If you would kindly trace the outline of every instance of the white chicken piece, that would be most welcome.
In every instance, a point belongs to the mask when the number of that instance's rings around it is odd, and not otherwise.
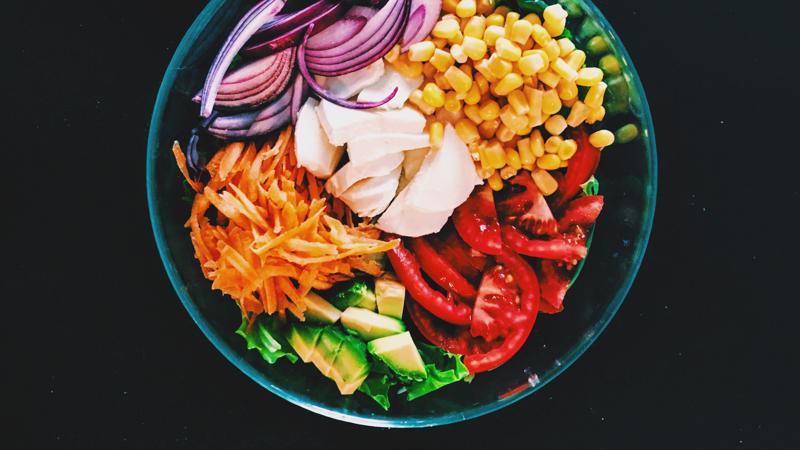
[[[327,77],[317,76],[317,81],[327,90],[332,93],[335,97],[347,99],[359,94],[363,89],[376,83],[384,75],[384,65],[382,57],[371,64],[354,72],[343,75],[332,77]]]
[[[420,211],[435,212],[454,209],[464,202],[469,197],[475,186],[483,183],[482,179],[478,176],[469,150],[450,124],[446,124],[444,135],[441,147],[430,152],[426,157],[422,165],[413,180],[408,186],[408,202]]]
[[[379,101],[387,97],[396,87],[398,90],[394,97],[388,102],[378,107],[380,109],[386,110],[402,108],[412,92],[423,84],[424,78],[421,76],[414,78],[407,78],[395,70],[390,66],[386,67],[382,76],[376,82],[362,90],[359,94],[357,100],[360,102],[370,102]]]
[[[330,144],[319,123],[315,109],[319,102],[313,98],[309,98],[299,111],[295,128],[295,150],[298,166],[305,168],[317,178],[324,179],[332,175],[342,156],[344,149]]]
[[[419,149],[409,150],[404,152],[403,168],[403,172],[401,176],[399,190],[401,191],[408,185],[419,170],[427,155],[431,148],[421,148]]]
[[[368,134],[359,136],[347,142],[347,150],[351,163],[355,165],[364,165],[390,154],[426,147],[429,145],[429,136],[424,133],[380,133],[378,134]]]
[[[364,179],[358,182],[345,191],[339,198],[352,210],[361,217],[373,217],[384,211],[392,201],[396,193],[402,168],[399,163],[396,168],[386,175]]]
[[[431,212],[421,211],[409,202],[409,192],[412,186],[410,185],[399,194],[379,219],[377,223],[377,227],[382,230],[387,232],[410,237],[417,237],[435,233],[441,230],[455,209],[451,209],[437,212]]]
[[[354,139],[367,133],[372,134],[392,133],[407,134],[421,134],[426,124],[426,119],[419,111],[407,106],[397,110],[357,110],[345,108],[324,100],[316,108],[319,120],[331,144],[336,146],[343,145]]]
[[[325,186],[327,191],[335,197],[339,196],[356,183],[366,178],[387,175],[403,163],[403,153],[389,154],[364,165],[356,166],[349,162],[344,165],[332,176],[328,180]]]

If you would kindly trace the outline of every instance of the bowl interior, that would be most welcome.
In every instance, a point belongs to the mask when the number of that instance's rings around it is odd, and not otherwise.
[[[148,142],[147,165],[147,185],[150,214],[158,248],[169,277],[183,304],[213,345],[237,367],[270,391],[298,405],[327,416],[360,424],[388,427],[411,427],[439,425],[463,420],[491,412],[531,394],[558,375],[580,356],[603,330],[620,306],[634,278],[643,257],[653,220],[656,188],[656,159],[653,126],[643,89],[628,55],[615,33],[594,5],[587,1],[581,3],[585,11],[606,35],[620,60],[631,91],[631,108],[643,135],[632,143],[617,146],[605,153],[597,175],[606,201],[605,209],[596,226],[590,254],[579,278],[568,293],[565,312],[554,316],[540,315],[528,343],[510,362],[491,373],[480,375],[470,384],[459,383],[412,402],[394,401],[390,411],[385,412],[364,395],[340,396],[333,383],[308,381],[323,380],[312,365],[281,363],[269,366],[254,352],[247,352],[241,338],[233,333],[240,321],[238,309],[231,300],[212,290],[199,269],[184,223],[191,207],[185,200],[182,180],[171,155],[171,144],[176,138],[185,143],[189,131],[196,123],[197,106],[189,100],[202,84],[211,59],[227,33],[251,3],[241,0],[212,0],[185,35],[168,67],[155,105]]]

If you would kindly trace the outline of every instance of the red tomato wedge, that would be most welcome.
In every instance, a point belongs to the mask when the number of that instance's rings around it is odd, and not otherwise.
[[[604,196],[595,195],[593,196],[584,196],[576,198],[569,203],[564,210],[558,222],[559,231],[563,233],[568,231],[572,225],[589,226],[595,223],[601,212],[604,205]]]
[[[488,185],[478,187],[464,203],[456,209],[453,215],[453,222],[459,235],[469,246],[478,251],[490,255],[497,255],[503,252],[503,243],[492,190]]]
[[[435,282],[444,289],[460,297],[472,299],[476,296],[476,289],[458,271],[450,262],[434,249],[424,237],[409,239],[411,249],[419,262],[424,272]]]
[[[498,211],[501,217],[535,235],[554,235],[557,231],[557,223],[546,200],[529,175],[521,173],[510,180],[512,194],[498,203]]]

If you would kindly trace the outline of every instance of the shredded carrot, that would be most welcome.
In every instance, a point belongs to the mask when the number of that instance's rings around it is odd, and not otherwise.
[[[258,150],[254,143],[232,142],[218,151],[205,167],[211,178],[205,186],[189,177],[184,155],[177,143],[172,148],[179,170],[197,193],[194,200],[191,213],[185,225],[190,231],[191,241],[205,277],[212,282],[212,287],[233,298],[251,324],[259,314],[276,314],[284,318],[287,311],[304,321],[305,297],[312,289],[323,290],[331,288],[333,284],[355,277],[354,269],[376,276],[382,274],[382,267],[372,255],[385,252],[397,246],[399,241],[380,241],[380,231],[369,225],[354,225],[353,213],[340,200],[323,197],[324,185],[311,174],[296,165],[292,128],[287,126],[274,141],[266,143]],[[217,217],[213,225],[208,217]]]

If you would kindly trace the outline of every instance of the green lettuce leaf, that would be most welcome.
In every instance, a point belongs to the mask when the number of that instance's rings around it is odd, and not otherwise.
[[[258,350],[264,360],[271,364],[284,357],[293,363],[297,361],[298,357],[286,341],[280,327],[280,322],[276,316],[265,317],[260,315],[256,320],[252,327],[248,330],[248,324],[247,319],[243,317],[241,326],[236,330],[236,334],[241,336],[246,340],[248,350]]]
[[[469,371],[463,363],[461,355],[457,355],[449,353],[437,347],[428,344],[420,343],[418,349],[423,359],[428,376],[426,380],[414,382],[407,386],[406,395],[407,400],[411,401],[445,386],[463,379],[469,375]]]
[[[588,196],[593,195],[597,195],[599,192],[599,181],[592,175],[589,180],[588,180],[583,184],[581,186],[583,193]]]
[[[367,378],[361,385],[358,390],[376,401],[384,410],[388,410],[390,407],[390,398],[389,400],[390,391],[398,382],[398,380],[390,374],[383,373],[378,373],[373,370]]]

